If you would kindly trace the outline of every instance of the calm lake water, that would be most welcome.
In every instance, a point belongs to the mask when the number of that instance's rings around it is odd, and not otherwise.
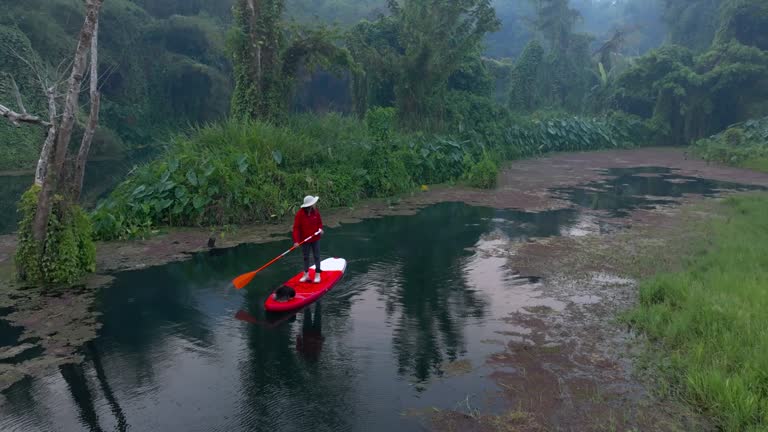
[[[423,431],[420,419],[403,413],[432,407],[453,408],[470,396],[480,397],[496,387],[483,360],[500,348],[484,341],[496,338],[504,317],[520,308],[544,305],[557,309],[565,305],[539,295],[537,278],[522,278],[507,264],[508,242],[570,234],[584,225],[584,214],[578,209],[536,213],[513,212],[444,202],[411,216],[384,217],[328,230],[321,247],[323,255],[347,258],[348,274],[322,301],[295,315],[268,316],[262,306],[269,291],[297,272],[301,265],[299,254],[294,254],[257,277],[246,289],[238,293],[228,284],[233,277],[260,265],[291,246],[283,241],[194,255],[189,261],[118,274],[111,286],[101,291],[94,306],[103,325],[97,338],[82,348],[86,362],[59,368],[44,378],[27,379],[7,390],[0,412],[0,431],[136,430],[141,431]],[[590,188],[559,191],[584,207],[615,211],[654,204],[658,199],[688,193],[707,194],[736,185],[681,178],[665,171],[655,170],[663,177],[649,178],[630,172],[614,172],[616,179]],[[0,346],[16,344],[20,331],[0,323]],[[485,412],[494,412],[494,401],[483,401]]]

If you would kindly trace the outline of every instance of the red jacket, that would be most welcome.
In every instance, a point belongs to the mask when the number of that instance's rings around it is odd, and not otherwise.
[[[293,229],[293,239],[295,243],[299,243],[315,233],[323,227],[321,216],[317,209],[312,209],[308,215],[303,208],[296,213]],[[313,243],[319,240],[321,236],[315,236],[307,243]]]

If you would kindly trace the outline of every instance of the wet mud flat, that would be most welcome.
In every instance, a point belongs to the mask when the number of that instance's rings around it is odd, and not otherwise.
[[[434,204],[456,201],[496,210],[490,221],[498,227],[484,234],[470,250],[474,255],[475,285],[500,299],[503,307],[493,313],[495,336],[481,340],[489,354],[480,361],[453,360],[443,366],[447,380],[471,376],[489,382],[481,394],[456,396],[455,407],[403,412],[433,430],[564,430],[707,430],[707,423],[673,401],[657,401],[650,393],[651,382],[637,375],[633,360],[636,344],[632,334],[616,320],[619,313],[636,303],[637,280],[662,269],[673,269],[702,235],[698,223],[717,216],[717,198],[768,185],[768,176],[747,171],[718,168],[687,159],[683,152],[646,149],[626,152],[603,152],[556,156],[514,163],[501,173],[498,190],[484,191],[445,187],[392,200],[369,201],[353,209],[333,210],[326,217],[329,226],[336,227],[388,216],[413,215]],[[95,276],[79,289],[63,291],[25,290],[7,283],[0,290],[0,334],[9,336],[0,340],[0,392],[27,377],[42,376],[49,371],[83,361],[83,348],[98,335],[102,318],[92,305],[100,287],[112,280],[110,276]],[[105,273],[146,268],[195,257],[191,253],[205,251],[209,232],[200,230],[177,230],[143,241],[99,244],[100,270]],[[217,240],[219,249],[243,243],[267,243],[284,238],[289,226],[280,224],[240,229]],[[7,264],[14,241],[4,236],[0,242],[0,260]],[[226,249],[206,251],[212,256]]]
[[[652,372],[638,369],[636,362],[646,342],[619,320],[621,313],[636,304],[639,280],[662,271],[675,271],[706,237],[706,221],[718,216],[720,198],[731,194],[764,189],[758,186],[711,180],[682,174],[680,170],[649,166],[605,170],[606,178],[589,181],[581,186],[551,189],[552,195],[581,207],[579,221],[564,228],[559,236],[496,241],[490,254],[506,258],[506,267],[522,284],[523,299],[517,298],[508,315],[500,318],[499,337],[486,341],[500,348],[485,361],[491,371],[487,376],[496,384],[483,397],[507,400],[507,410],[484,411],[480,405],[460,400],[453,409],[417,412],[433,430],[478,431],[616,431],[644,430],[665,431],[715,430],[706,420],[677,400],[661,399],[655,395]]]

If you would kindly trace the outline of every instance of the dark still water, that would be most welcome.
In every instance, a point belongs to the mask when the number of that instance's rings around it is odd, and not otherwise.
[[[186,431],[420,430],[417,419],[401,414],[408,409],[438,406],[451,408],[470,394],[481,394],[493,383],[482,374],[483,357],[499,349],[480,342],[494,337],[494,321],[521,306],[539,304],[535,291],[505,268],[505,239],[559,235],[561,226],[575,223],[576,211],[531,214],[498,211],[453,203],[431,207],[414,216],[389,217],[329,230],[322,244],[324,253],[349,258],[348,275],[321,302],[294,316],[270,317],[263,312],[263,302],[270,289],[294,274],[301,265],[298,253],[260,275],[241,293],[227,286],[232,277],[259,265],[286,249],[286,242],[241,247],[212,255],[200,254],[190,261],[118,275],[112,286],[103,290],[94,308],[102,313],[100,337],[83,348],[87,359],[82,365],[64,367],[48,378],[21,382],[6,393],[7,402],[1,409],[0,430],[112,430],[116,429]],[[452,363],[470,360],[472,372],[447,380]]]
[[[266,316],[262,304],[270,290],[300,270],[300,255],[295,253],[258,276],[245,290],[237,292],[229,284],[233,277],[257,267],[288,248],[288,241],[246,246],[194,256],[190,261],[119,274],[111,286],[101,291],[93,307],[103,325],[97,338],[83,347],[84,363],[60,368],[44,378],[26,379],[5,392],[0,411],[0,431],[77,431],[81,430],[188,431],[423,431],[421,419],[404,413],[414,410],[455,408],[470,396],[481,403],[485,414],[496,408],[488,393],[497,390],[484,359],[504,348],[490,343],[506,325],[501,320],[521,308],[544,306],[561,311],[566,303],[542,296],[536,278],[522,278],[507,264],[511,242],[600,230],[600,223],[576,209],[537,213],[505,211],[448,203],[427,208],[413,216],[385,217],[328,230],[321,247],[324,255],[347,258],[348,274],[322,301],[295,315]],[[14,343],[20,332],[0,324],[0,347]]]
[[[604,170],[610,176],[610,180],[591,183],[583,187],[557,189],[553,192],[563,195],[579,206],[596,210],[602,210],[615,217],[625,217],[634,209],[651,209],[658,205],[670,204],[687,195],[711,197],[724,190],[738,191],[755,190],[762,188],[721,181],[678,175],[670,168],[652,167],[642,167],[640,168],[618,168]]]

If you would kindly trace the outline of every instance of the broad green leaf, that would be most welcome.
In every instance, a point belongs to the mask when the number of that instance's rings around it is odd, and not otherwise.
[[[159,212],[164,210],[171,206],[172,202],[171,200],[167,199],[163,200],[156,201],[154,205],[157,212],[158,211]]]
[[[196,196],[193,200],[193,205],[196,210],[199,210],[207,204],[210,200],[209,198],[200,196]]]
[[[185,197],[188,193],[188,192],[185,186],[179,185],[175,190],[175,196],[177,199],[181,199]]]
[[[165,192],[170,190],[174,188],[176,185],[176,183],[172,181],[163,181],[160,188],[161,192]]]
[[[187,173],[186,177],[189,182],[192,186],[197,186],[199,183],[197,175],[194,170],[190,169]]]

